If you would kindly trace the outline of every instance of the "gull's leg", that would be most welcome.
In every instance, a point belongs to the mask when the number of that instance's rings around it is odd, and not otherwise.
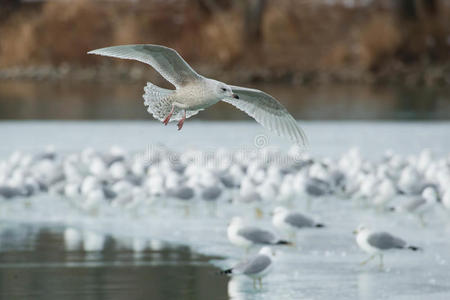
[[[259,207],[255,207],[255,216],[257,219],[261,219],[263,218],[264,212]]]
[[[380,262],[379,269],[382,270],[384,266],[383,263],[383,254],[381,253],[379,254]]]
[[[260,277],[258,277],[258,280],[260,289],[262,289],[262,278]]]
[[[426,222],[425,222],[423,214],[418,214],[418,218],[420,223],[422,227],[426,227]]]
[[[291,242],[291,246],[295,248],[298,248],[297,245],[296,231],[291,231],[289,234],[289,242]]]
[[[256,291],[257,288],[256,283],[256,279],[253,279],[253,287]]]
[[[186,119],[186,110],[184,110],[183,116],[181,120],[179,120],[178,125],[178,130],[181,130],[183,126],[184,122]]]
[[[311,210],[312,202],[312,197],[308,196],[306,200],[306,208],[309,212]]]
[[[170,113],[167,116],[163,121],[164,125],[167,125],[170,120],[170,118],[171,118],[174,111],[175,106],[174,105],[173,103],[172,106]]]
[[[296,232],[294,231],[290,231],[289,234],[289,240],[294,243],[296,240]]]
[[[376,211],[378,214],[383,212],[384,208],[383,205],[377,205],[376,207]]]
[[[370,261],[376,257],[376,254],[375,254],[371,256],[366,260],[362,262],[361,261],[361,265],[365,265],[366,264]]]

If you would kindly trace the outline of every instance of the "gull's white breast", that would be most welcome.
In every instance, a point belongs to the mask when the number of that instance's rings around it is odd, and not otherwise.
[[[379,252],[379,249],[376,248],[371,246],[368,242],[368,238],[370,234],[369,232],[361,232],[357,235],[356,239],[357,243],[361,249],[370,254],[373,254]]]
[[[285,219],[287,215],[287,213],[277,213],[273,218],[273,224],[277,229],[288,232],[293,232],[298,228],[296,228],[285,222]]]
[[[214,104],[215,104],[221,100],[215,92],[216,87],[215,81],[206,78],[202,78],[202,79],[195,81],[177,89],[171,96],[178,107],[189,110],[199,110],[204,109]]]
[[[252,246],[252,242],[246,239],[238,234],[238,231],[240,228],[236,226],[229,226],[227,230],[227,235],[230,242],[235,245],[239,247],[247,248]]]

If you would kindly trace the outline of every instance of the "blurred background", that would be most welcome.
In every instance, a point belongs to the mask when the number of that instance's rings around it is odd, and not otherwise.
[[[151,119],[144,108],[142,96],[145,82],[150,81],[165,87],[170,86],[148,66],[141,63],[87,55],[86,51],[112,45],[139,43],[159,44],[174,48],[201,74],[226,82],[260,88],[276,96],[298,119],[408,119],[450,119],[450,2],[445,0],[243,0],[210,0],[2,0],[0,6],[0,119]],[[246,119],[246,115],[225,104],[220,104],[199,114],[199,119]]]

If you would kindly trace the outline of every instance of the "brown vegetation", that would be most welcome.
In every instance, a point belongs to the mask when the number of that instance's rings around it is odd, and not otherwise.
[[[450,26],[450,6],[444,1],[430,1],[431,7],[426,0],[410,0],[416,4],[412,9],[395,0],[375,1],[371,4],[348,7],[342,4],[326,5],[319,1],[299,0],[258,0],[236,1],[215,0],[139,1],[96,1],[90,0],[48,1],[38,4],[25,4],[17,5],[17,1],[9,0],[15,3],[15,8],[0,16],[0,68],[48,65],[57,67],[66,64],[73,66],[86,66],[123,63],[86,55],[88,50],[111,45],[137,43],[163,44],[177,49],[187,59],[195,65],[207,63],[207,67],[252,73],[251,78],[270,73],[271,77],[280,77],[299,78],[303,82],[322,76],[358,78],[376,77],[381,78],[387,74],[401,74],[418,73],[421,79],[428,69],[442,68],[437,80],[447,83],[448,77]]]

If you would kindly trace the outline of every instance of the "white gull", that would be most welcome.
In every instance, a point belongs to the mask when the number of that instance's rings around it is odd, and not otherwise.
[[[157,119],[166,124],[171,120],[178,120],[178,129],[181,129],[185,120],[202,110],[221,101],[229,103],[248,114],[264,127],[276,133],[280,136],[288,138],[294,143],[307,146],[307,137],[284,106],[279,103],[275,98],[259,90],[236,86],[228,85],[219,81],[204,77],[193,70],[175,50],[160,45],[142,44],[116,46],[93,50],[87,53],[119,58],[136,60],[150,65],[168,81],[175,86],[175,90],[161,88],[151,83],[146,83],[144,99],[150,113]]]

